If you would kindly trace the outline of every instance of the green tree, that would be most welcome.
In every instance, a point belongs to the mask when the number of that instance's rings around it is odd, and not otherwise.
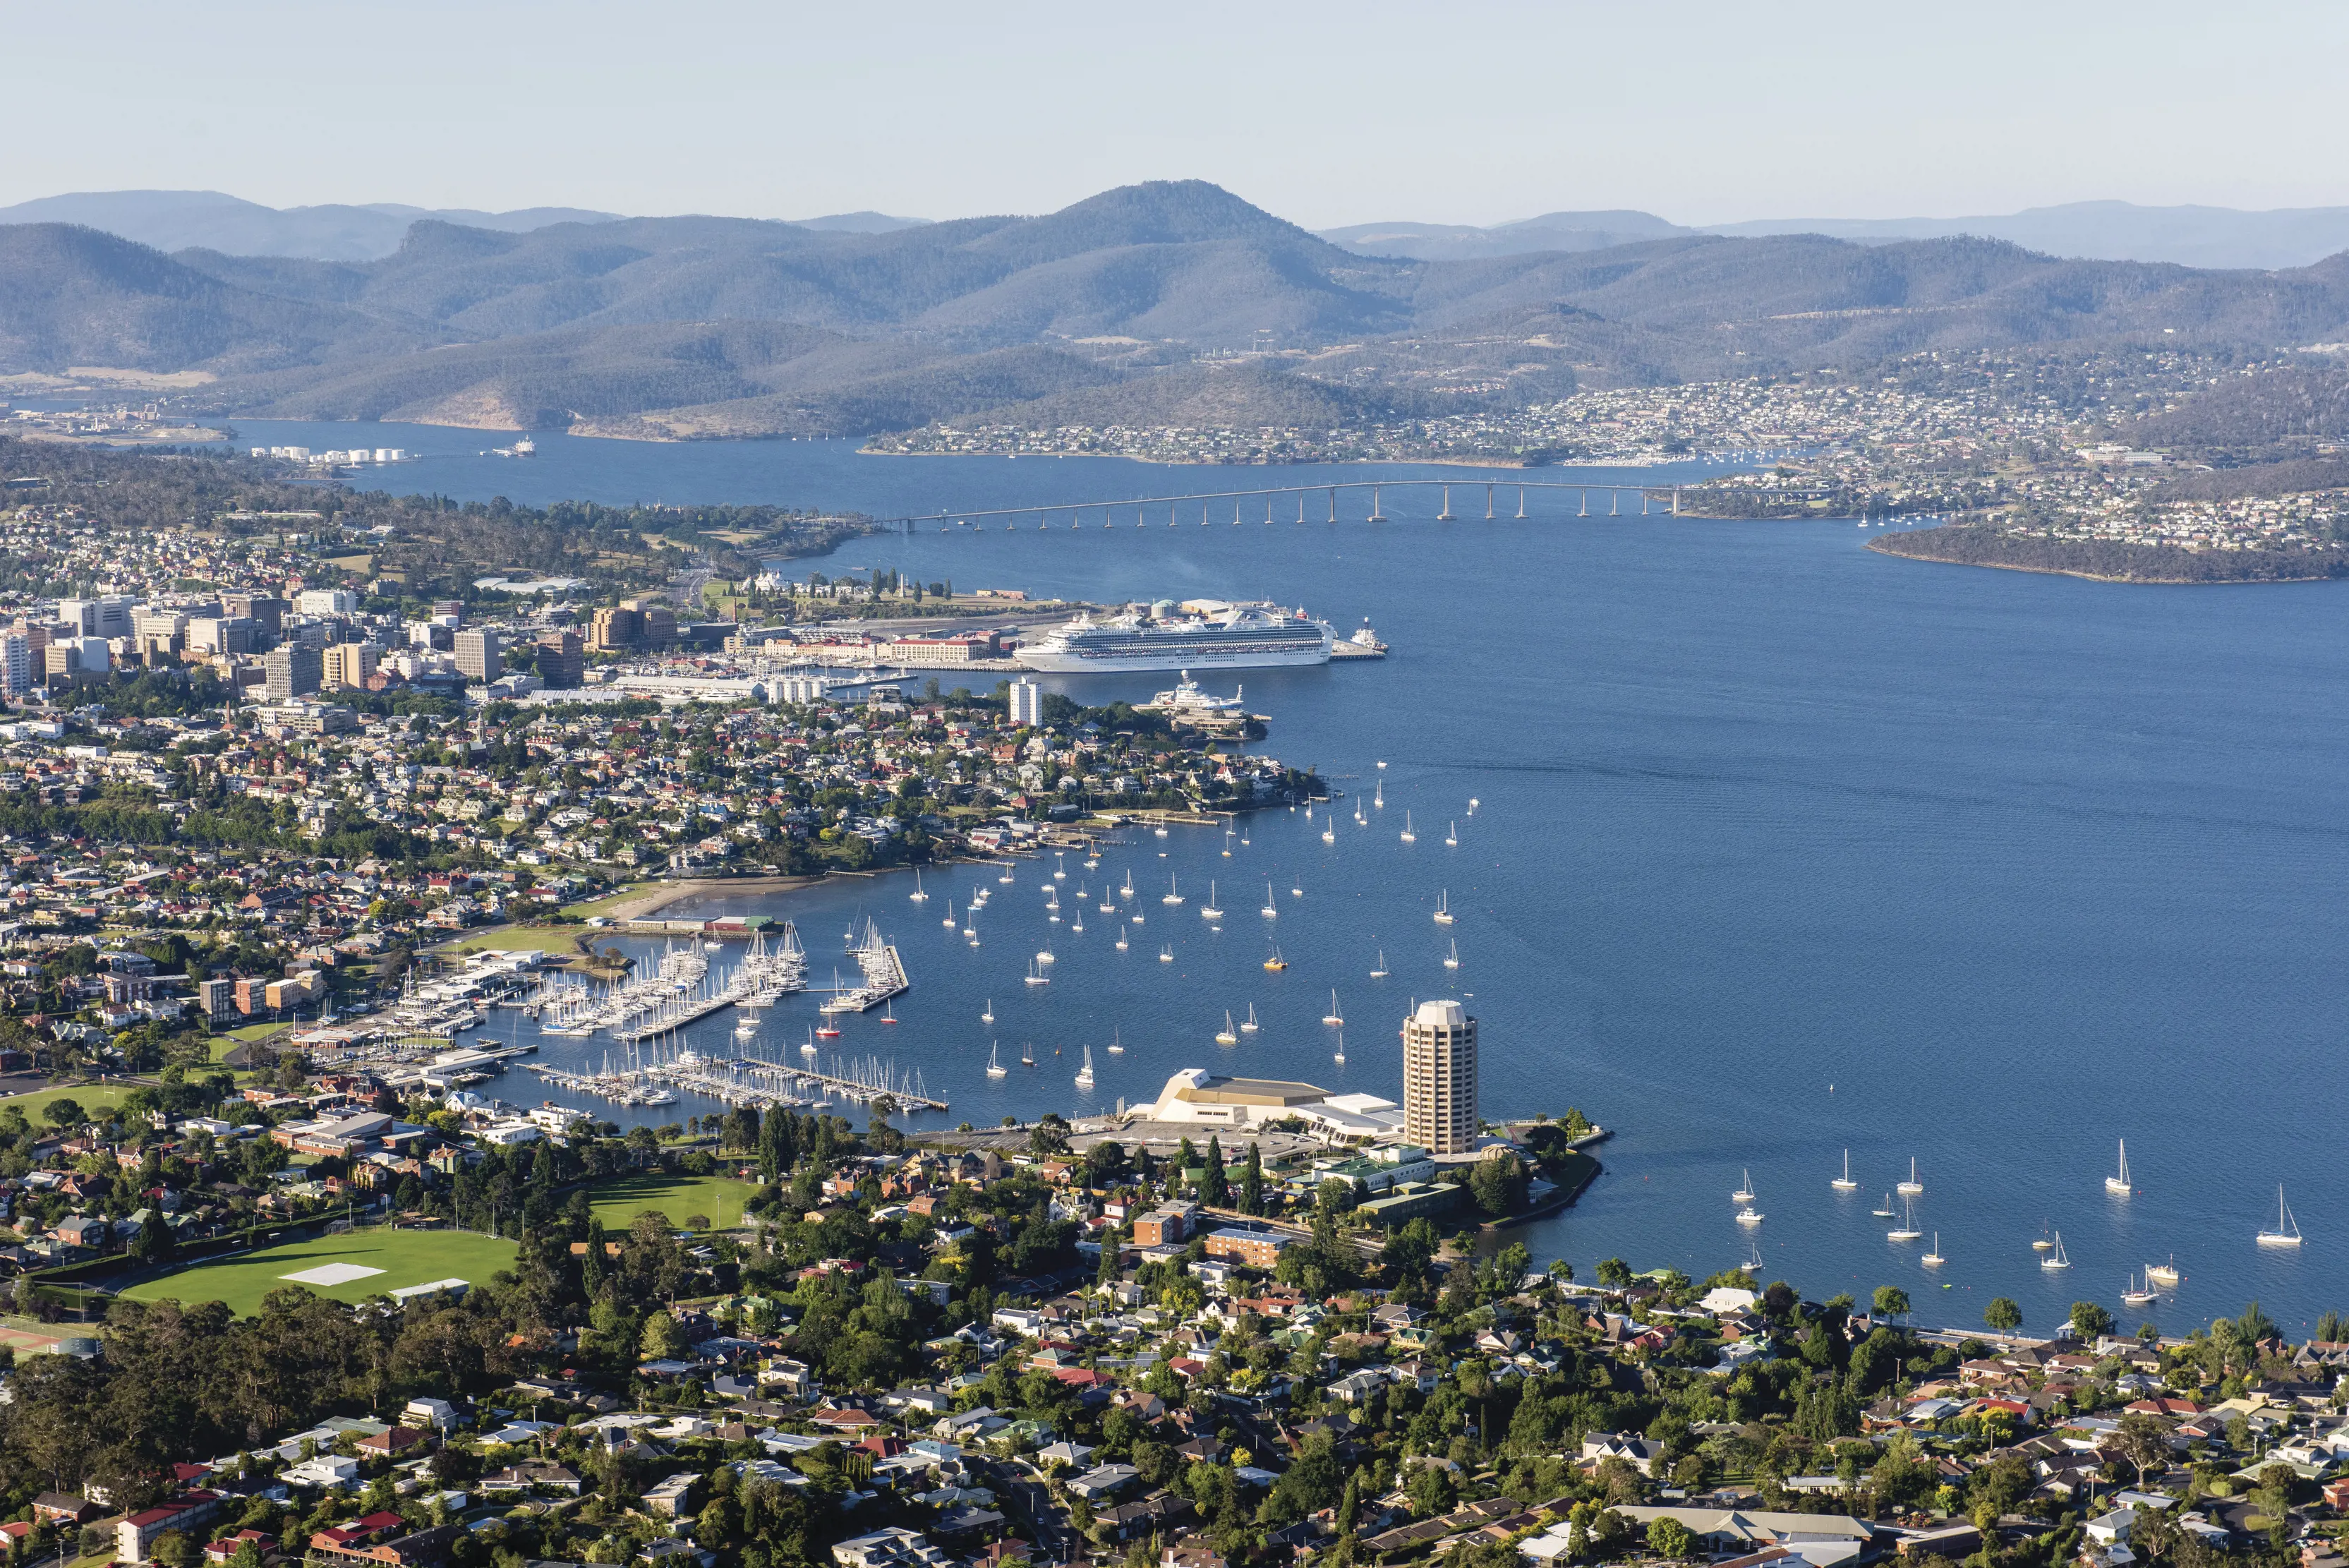
[[[1055,1158],[1067,1155],[1070,1151],[1068,1137],[1070,1124],[1057,1113],[1047,1112],[1031,1129],[1030,1140],[1030,1153],[1044,1158]]]
[[[1983,1319],[1987,1327],[2001,1333],[2011,1333],[2022,1325],[2023,1319],[2019,1306],[2012,1299],[2002,1296],[1992,1299],[1984,1309]]]
[[[161,1266],[169,1263],[176,1254],[176,1239],[165,1217],[158,1210],[150,1210],[135,1239],[135,1251],[141,1262],[150,1266]]]
[[[2166,1469],[2170,1458],[2168,1429],[2153,1416],[2141,1412],[2128,1412],[2120,1417],[2115,1435],[2119,1449],[2136,1469],[2140,1488],[2144,1484],[2147,1470],[2157,1465]]]
[[[81,1125],[88,1120],[88,1116],[78,1102],[68,1096],[61,1096],[49,1102],[42,1110],[41,1116],[54,1127],[62,1130]]]
[[[1598,1264],[1598,1281],[1602,1287],[1612,1289],[1628,1288],[1634,1278],[1627,1263],[1619,1258],[1606,1258]]]
[[[1451,1471],[1443,1466],[1430,1463],[1422,1466],[1412,1478],[1406,1492],[1413,1513],[1421,1519],[1433,1518],[1450,1511],[1459,1499]]]
[[[648,1317],[642,1331],[641,1348],[644,1357],[648,1360],[674,1359],[687,1354],[690,1349],[682,1326],[672,1314],[665,1311],[656,1311]]]
[[[2111,1312],[2099,1303],[2087,1301],[2077,1301],[2072,1304],[2068,1321],[2071,1326],[2081,1337],[2091,1340],[2110,1333],[2116,1324]]]
[[[1877,1288],[1873,1294],[1873,1305],[1877,1315],[1884,1317],[1905,1317],[1911,1309],[1910,1300],[1905,1292],[1896,1287],[1887,1285]]]
[[[1206,1160],[1205,1171],[1200,1186],[1202,1200],[1206,1206],[1228,1208],[1232,1199],[1218,1137],[1211,1136]]]
[[[2261,1309],[2258,1301],[2254,1298],[2240,1315],[2232,1322],[2237,1337],[2248,1350],[2266,1341],[2281,1338],[2281,1331]]]
[[[1513,1212],[1521,1206],[1526,1182],[1523,1166],[1513,1154],[1478,1159],[1472,1168],[1469,1184],[1472,1196],[1483,1213],[1497,1218]]]
[[[1674,1518],[1667,1515],[1651,1521],[1647,1532],[1648,1545],[1655,1555],[1669,1560],[1681,1560],[1690,1556],[1694,1547],[1694,1538],[1690,1531]]]
[[[1248,1146],[1238,1194],[1238,1208],[1245,1213],[1255,1215],[1262,1213],[1263,1173],[1259,1146],[1252,1140]]]

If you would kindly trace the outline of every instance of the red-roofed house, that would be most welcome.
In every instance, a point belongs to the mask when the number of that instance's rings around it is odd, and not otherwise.
[[[202,1552],[206,1562],[214,1564],[224,1564],[233,1558],[241,1546],[250,1542],[257,1554],[266,1552],[270,1548],[271,1538],[261,1531],[246,1529],[208,1543]]]

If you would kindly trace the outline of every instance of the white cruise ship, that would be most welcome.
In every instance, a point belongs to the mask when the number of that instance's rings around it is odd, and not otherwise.
[[[1161,601],[1147,609],[1136,607],[1098,619],[1086,615],[1018,649],[1015,658],[1030,670],[1049,672],[1160,671],[1195,669],[1240,669],[1327,664],[1335,637],[1328,623],[1267,605],[1194,606],[1202,613],[1179,615],[1169,601]]]

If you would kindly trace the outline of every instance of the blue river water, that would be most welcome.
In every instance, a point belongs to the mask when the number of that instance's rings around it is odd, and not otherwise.
[[[1398,1025],[1412,998],[1460,993],[1481,1022],[1487,1115],[1579,1109],[1613,1129],[1604,1175],[1574,1210],[1524,1232],[1537,1256],[1711,1272],[1760,1251],[1769,1272],[1816,1293],[1902,1286],[1926,1324],[1972,1325],[1996,1293],[2049,1328],[2080,1298],[2178,1332],[2257,1299],[2291,1330],[2348,1301],[2349,1171],[2333,1165],[2349,1004],[2348,647],[2343,587],[2146,588],[1905,562],[1868,552],[1852,522],[1733,523],[1556,515],[1436,524],[1432,494],[1388,496],[1390,521],[1040,531],[864,538],[827,562],[1093,597],[1219,595],[1299,603],[1346,630],[1367,617],[1395,649],[1382,664],[1245,674],[1248,705],[1273,717],[1264,753],[1319,770],[1341,789],[1332,846],[1300,811],[1115,846],[1096,873],[1068,862],[1061,925],[1042,913],[1049,865],[926,874],[921,905],[904,877],[845,880],[787,898],[709,907],[792,917],[823,981],[849,922],[871,914],[900,944],[915,982],[890,1025],[859,1018],[825,1052],[893,1058],[972,1122],[1144,1101],[1185,1065],[1399,1095]],[[404,445],[431,454],[381,482],[470,498],[779,502],[890,514],[1367,476],[1370,471],[1157,469],[1111,460],[871,459],[833,441],[659,446],[546,438],[530,462],[481,457],[479,431],[243,423],[247,441]],[[1924,1186],[1914,1221],[1948,1262],[1932,1271],[1873,1213],[1913,1158]],[[2118,1301],[2126,1275],[2174,1255],[2186,1279],[2142,1314]],[[1046,678],[1085,701],[1145,695],[1167,678]],[[2257,1246],[2282,1182],[2308,1240],[2294,1252]],[[815,1013],[809,998],[776,1016],[756,1049],[793,1054]],[[1098,913],[1102,888],[1131,875],[1143,925]],[[940,923],[987,886],[975,950]],[[1009,1064],[1032,1042],[1040,1064],[990,1083],[983,1067],[994,1042]],[[1763,1224],[1741,1230],[1729,1194],[1749,1170]],[[2124,1137],[2137,1190],[2124,1199],[2103,1189]],[[2044,1271],[2029,1243],[2054,1230],[2074,1266]],[[1224,1048],[1211,1037],[1253,1004],[1263,1028]],[[598,1060],[606,1043],[548,1042],[547,1060]],[[1100,1081],[1090,1096],[1070,1082],[1087,1044]],[[1030,989],[1021,977],[1048,944],[1053,983]],[[723,1017],[694,1036],[704,1050],[731,1049]],[[1829,1189],[1847,1147],[1857,1192]],[[530,1098],[536,1080],[512,1073],[498,1091]],[[1333,1061],[1335,987],[1349,1061]],[[1447,892],[1457,924],[1428,918]]]

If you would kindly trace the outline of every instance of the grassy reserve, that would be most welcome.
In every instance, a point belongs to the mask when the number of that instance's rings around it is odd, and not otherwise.
[[[608,1231],[626,1231],[636,1215],[649,1209],[663,1212],[674,1226],[683,1227],[690,1215],[707,1218],[714,1229],[728,1229],[740,1225],[745,1204],[759,1189],[755,1185],[727,1177],[697,1177],[679,1175],[636,1177],[599,1183],[591,1189],[594,1214]]]
[[[123,1296],[135,1300],[222,1301],[239,1316],[254,1314],[268,1292],[297,1284],[330,1300],[350,1303],[408,1287],[452,1278],[484,1283],[496,1272],[512,1265],[516,1249],[512,1241],[464,1231],[373,1229],[319,1237],[198,1262],[123,1290]],[[338,1264],[371,1272],[334,1284],[292,1281],[282,1276]]]
[[[583,920],[603,915],[637,897],[653,884],[647,882],[630,884],[611,893],[596,898],[564,906],[561,911],[564,915]]]
[[[0,1106],[12,1106],[22,1111],[27,1120],[43,1127],[43,1108],[59,1098],[71,1098],[86,1111],[118,1106],[138,1085],[117,1082],[106,1084],[88,1084],[36,1091],[0,1098]]]
[[[508,951],[538,951],[566,958],[577,955],[577,940],[585,932],[577,926],[508,926],[490,929],[469,934],[450,944],[449,950],[459,952],[487,950]]]

